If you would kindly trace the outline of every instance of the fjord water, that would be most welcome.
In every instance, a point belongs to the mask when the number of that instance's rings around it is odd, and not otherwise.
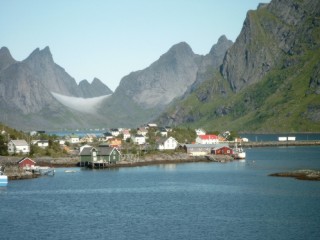
[[[257,148],[247,149],[247,161],[235,161],[228,163],[194,163],[161,165],[103,170],[87,170],[75,168],[76,173],[66,173],[64,169],[57,169],[55,176],[21,181],[10,181],[8,186],[0,190],[1,219],[0,223],[1,239],[320,239],[320,182],[298,180],[291,178],[269,177],[270,173],[300,169],[320,169],[320,147],[288,147],[284,148]]]

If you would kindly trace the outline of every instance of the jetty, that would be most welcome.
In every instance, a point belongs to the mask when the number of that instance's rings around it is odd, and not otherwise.
[[[34,166],[36,167],[28,168],[23,169],[26,171],[32,172],[33,174],[42,176],[47,175],[47,176],[51,175],[51,176],[55,175],[55,168],[49,167],[48,167]]]
[[[320,140],[303,140],[299,141],[267,141],[253,142],[255,141],[249,142],[241,142],[241,146],[245,148],[262,147],[277,147],[296,146],[319,146],[320,144]],[[230,143],[231,145],[233,144],[231,143]]]

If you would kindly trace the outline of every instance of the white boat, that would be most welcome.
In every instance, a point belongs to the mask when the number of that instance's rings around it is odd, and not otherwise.
[[[73,170],[66,170],[63,172],[68,173],[74,173],[78,171]]]
[[[7,186],[8,182],[8,177],[5,175],[4,174],[1,170],[0,172],[0,186]]]
[[[233,150],[233,157],[236,159],[245,159],[246,157],[246,152],[242,149],[241,145],[240,147],[237,146],[237,144]]]

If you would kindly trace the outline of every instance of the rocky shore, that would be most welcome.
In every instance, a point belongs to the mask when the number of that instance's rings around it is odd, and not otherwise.
[[[222,155],[200,156],[191,156],[185,153],[159,153],[155,154],[149,154],[130,161],[121,161],[115,164],[111,164],[106,167],[108,168],[131,167],[152,165],[161,164],[174,164],[194,162],[228,162],[233,160],[232,156]],[[22,158],[16,157],[0,157],[0,162],[5,168],[5,173],[10,180],[14,180],[35,178],[40,176],[31,172],[22,170],[18,168],[17,162]],[[54,168],[67,167],[75,167],[79,166],[80,157],[55,158],[45,157],[40,158],[33,158],[36,162],[36,166],[46,166]]]
[[[275,173],[269,175],[269,176],[286,177],[292,177],[301,180],[307,180],[320,181],[320,171],[307,169],[303,169],[305,170],[299,170],[287,172]]]

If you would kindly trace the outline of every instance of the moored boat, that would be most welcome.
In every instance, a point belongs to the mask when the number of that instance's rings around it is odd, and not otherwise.
[[[5,175],[4,174],[0,169],[0,186],[7,186],[8,182],[8,177]]]
[[[233,150],[233,157],[236,159],[245,159],[246,157],[246,152],[242,149],[241,145],[240,147],[236,146]]]

